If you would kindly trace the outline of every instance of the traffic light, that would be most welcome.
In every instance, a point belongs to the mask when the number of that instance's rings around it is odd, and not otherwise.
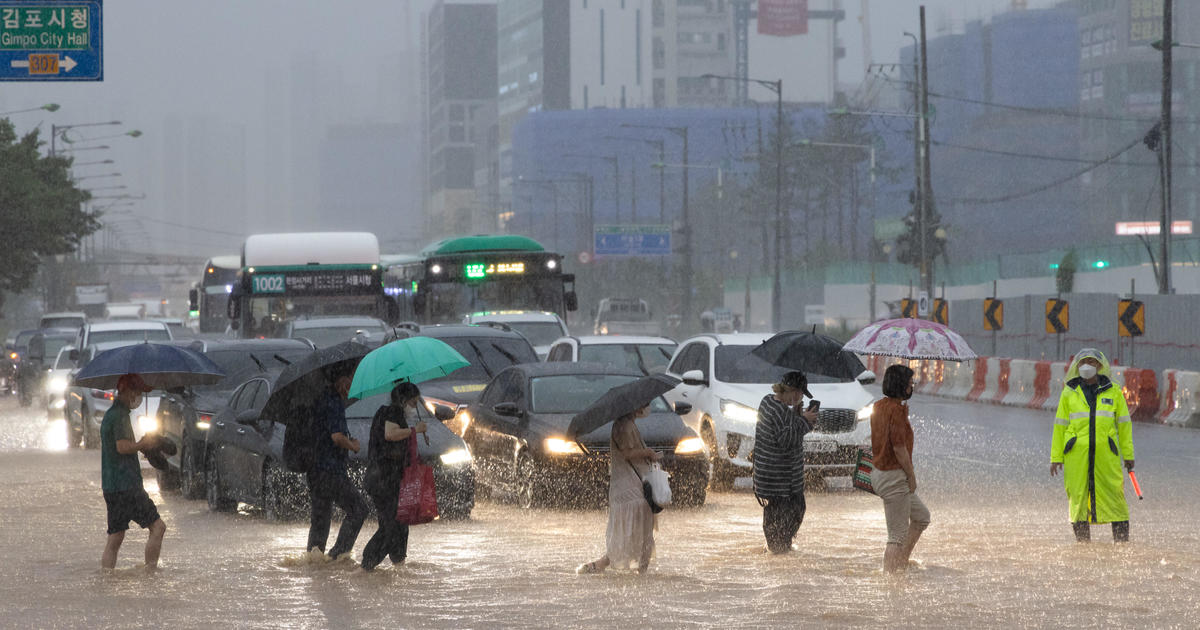
[[[1092,263],[1092,267],[1098,269],[1103,269],[1109,266],[1108,261],[1102,260],[1098,260]]]

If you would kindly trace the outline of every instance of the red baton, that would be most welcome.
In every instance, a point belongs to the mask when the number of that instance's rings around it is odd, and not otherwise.
[[[1134,471],[1130,470],[1128,474],[1130,478],[1134,489],[1140,501],[1143,499],[1142,493]]]

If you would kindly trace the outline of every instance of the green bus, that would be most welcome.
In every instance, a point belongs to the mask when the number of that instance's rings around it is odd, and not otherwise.
[[[562,255],[548,251],[534,239],[518,235],[479,235],[449,238],[432,243],[415,256],[382,256],[385,291],[397,303],[399,319],[422,324],[461,323],[466,314],[483,311],[544,311],[556,313],[565,320],[568,312],[577,310],[577,298],[574,289],[575,276],[563,272]]]

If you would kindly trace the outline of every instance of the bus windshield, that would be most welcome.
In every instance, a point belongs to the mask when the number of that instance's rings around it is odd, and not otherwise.
[[[463,314],[480,311],[515,310],[538,310],[562,313],[563,286],[561,277],[523,277],[522,278],[489,280],[479,283],[429,283],[429,308],[431,323],[460,322]]]
[[[276,328],[282,320],[304,317],[319,317],[353,315],[361,315],[376,316],[378,311],[378,297],[371,295],[345,295],[341,296],[254,297],[250,298],[247,302],[249,316],[247,336],[255,336],[270,337],[277,336]]]

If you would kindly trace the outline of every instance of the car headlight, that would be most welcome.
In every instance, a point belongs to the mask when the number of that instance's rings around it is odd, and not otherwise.
[[[722,399],[720,404],[721,412],[726,419],[748,423],[756,423],[758,419],[758,413],[756,409],[731,400],[726,400]]]
[[[870,419],[873,412],[873,404],[864,407],[857,412],[856,417],[857,421],[865,421]]]
[[[680,441],[675,448],[675,454],[684,454],[695,453],[703,451],[705,447],[702,439],[698,437],[692,437]]]
[[[68,384],[66,379],[62,377],[55,377],[49,381],[46,388],[48,393],[61,393],[66,391]]]
[[[544,446],[546,451],[553,454],[581,454],[582,450],[576,442],[566,440],[559,438],[547,438],[544,442]]]
[[[443,465],[448,466],[456,466],[472,462],[472,458],[469,452],[463,448],[455,448],[440,455],[440,459]]]
[[[158,431],[159,427],[158,417],[146,415],[142,415],[138,417],[138,423],[142,433],[153,433]]]

